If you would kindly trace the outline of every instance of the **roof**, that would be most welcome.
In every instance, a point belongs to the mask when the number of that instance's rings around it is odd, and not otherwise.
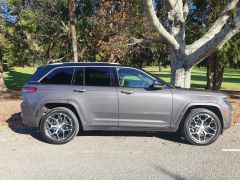
[[[122,66],[121,64],[115,63],[99,62],[79,62],[77,63],[71,62],[67,63],[54,63],[46,66],[62,67],[60,66]]]

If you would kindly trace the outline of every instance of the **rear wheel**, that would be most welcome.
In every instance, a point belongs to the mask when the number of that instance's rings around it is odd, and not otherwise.
[[[218,137],[221,131],[221,123],[217,115],[213,112],[207,109],[202,108],[198,108],[196,109],[192,109],[185,121],[182,128],[183,135],[189,143],[196,145],[207,145],[213,143]]]
[[[40,126],[40,130],[43,137],[47,142],[54,144],[63,144],[68,142],[72,140],[78,132],[79,131],[79,127],[78,120],[74,113],[70,110],[66,108],[62,107],[58,107],[53,109],[52,109],[42,118]]]

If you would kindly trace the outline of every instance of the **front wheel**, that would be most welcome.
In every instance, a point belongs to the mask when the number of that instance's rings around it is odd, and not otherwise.
[[[211,111],[207,109],[202,108],[198,108],[196,109],[192,109],[185,121],[182,128],[183,134],[183,135],[189,143],[196,145],[207,145],[213,143],[218,137],[221,131],[221,123],[217,115]]]
[[[79,131],[79,127],[78,120],[74,113],[70,110],[66,108],[62,107],[58,107],[53,109],[52,109],[42,118],[40,126],[40,130],[43,137],[47,142],[54,144],[63,144],[68,142],[73,139],[78,132]]]

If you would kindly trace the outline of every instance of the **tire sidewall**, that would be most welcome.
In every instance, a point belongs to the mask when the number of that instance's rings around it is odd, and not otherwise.
[[[60,107],[52,109],[50,111],[46,113],[44,117],[42,119],[40,125],[40,131],[45,141],[46,141],[51,144],[64,144],[70,141],[75,137],[79,130],[79,124],[77,118],[74,113],[70,110],[66,108]],[[71,118],[73,127],[73,130],[71,136],[64,140],[62,140],[58,141],[51,138],[46,134],[45,128],[45,124],[48,117],[54,113],[63,113],[67,115]]]
[[[221,129],[221,123],[217,115],[211,111],[206,109],[193,109],[187,117],[185,122],[184,124],[183,131],[185,138],[192,144],[202,146],[211,144],[216,141],[219,135],[220,135]],[[214,138],[209,141],[205,143],[201,143],[194,140],[191,136],[189,130],[190,123],[194,116],[202,114],[206,114],[211,116],[216,121],[217,125],[217,132]]]

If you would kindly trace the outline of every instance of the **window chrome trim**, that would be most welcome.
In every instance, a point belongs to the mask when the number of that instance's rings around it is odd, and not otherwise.
[[[117,79],[119,86],[120,87],[121,87],[120,84],[119,80],[118,69],[133,69],[137,71],[141,71],[140,72],[155,80],[157,80],[156,78],[143,71],[140,69],[132,67],[118,66],[103,66],[105,65],[101,66],[89,65],[90,66],[65,66],[55,67],[55,68],[51,70],[47,73],[41,78],[37,81],[34,81],[40,83],[41,85],[41,80],[43,79],[51,73],[57,69],[64,68],[74,68],[74,72],[75,70],[75,68],[80,68],[82,67],[84,70],[84,81],[83,86],[85,86],[85,68],[88,67],[102,67],[115,68],[116,70],[117,75]],[[112,85],[111,87],[113,87]],[[74,77],[74,74],[73,75]]]

